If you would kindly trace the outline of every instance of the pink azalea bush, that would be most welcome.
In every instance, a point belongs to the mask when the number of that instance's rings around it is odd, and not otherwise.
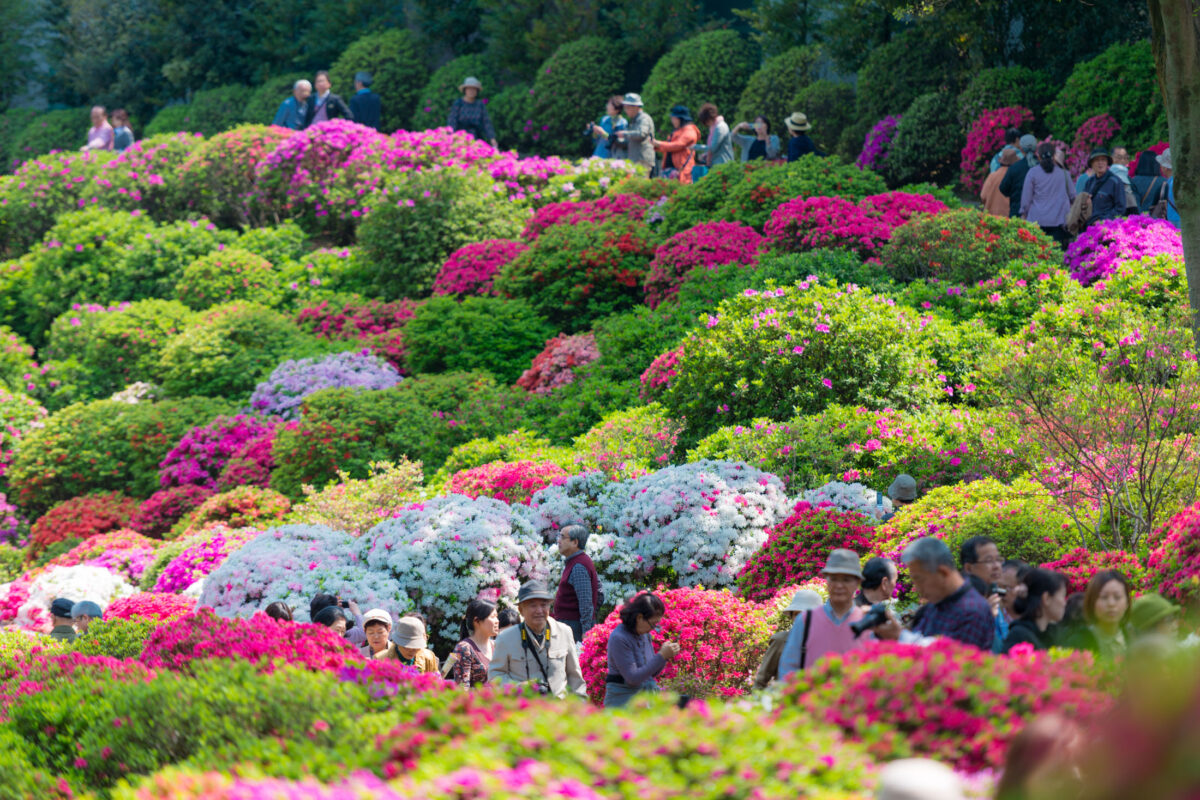
[[[1149,256],[1167,255],[1183,260],[1183,249],[1179,229],[1164,220],[1142,215],[1112,220],[1103,220],[1089,226],[1066,250],[1065,267],[1080,284],[1088,286],[1114,273],[1122,264]]]
[[[651,205],[649,200],[633,194],[619,194],[603,197],[593,201],[551,203],[538,210],[526,225],[521,237],[531,242],[537,239],[547,228],[557,225],[573,225],[579,222],[602,222],[619,217],[634,221],[642,221]]]
[[[919,194],[897,191],[890,191],[880,194],[867,196],[861,201],[860,206],[877,214],[882,221],[894,230],[910,221],[915,214],[935,215],[947,210],[947,206],[931,194]]]
[[[107,620],[116,619],[149,619],[162,621],[179,619],[193,613],[196,605],[195,599],[169,593],[162,593],[157,592],[144,592],[116,600],[105,609],[103,618]]]
[[[1094,575],[1103,570],[1117,570],[1129,579],[1131,591],[1136,594],[1140,594],[1144,588],[1146,577],[1146,569],[1137,555],[1120,550],[1108,551],[1091,551],[1084,548],[1076,548],[1057,560],[1041,564],[1043,568],[1064,574],[1068,580],[1068,594],[1083,592]]]
[[[511,462],[495,461],[481,466],[460,471],[451,476],[448,489],[451,493],[464,495],[473,499],[482,496],[488,496],[512,505],[519,504],[528,505],[534,493],[569,474],[563,468],[551,462],[523,461]]]
[[[1181,511],[1171,518],[1157,534],[1157,541],[1162,543],[1150,553],[1147,564],[1149,575],[1149,585],[1156,586],[1162,595],[1180,604],[1191,605],[1200,601],[1200,502]]]
[[[918,213],[936,214],[946,210],[946,206],[931,195],[889,192],[867,197],[857,204],[840,197],[799,197],[780,205],[772,214],[765,227],[765,235],[775,249],[787,252],[800,252],[821,248],[847,248],[865,259],[878,257],[896,229],[906,224]]]
[[[516,381],[516,385],[534,394],[548,394],[560,387],[574,382],[576,368],[596,361],[600,355],[594,333],[587,332],[573,335],[561,333],[546,342],[545,349],[534,358],[532,364]]]
[[[76,677],[93,676],[120,682],[131,682],[152,677],[155,673],[133,660],[121,660],[104,656],[86,656],[76,652],[58,653],[55,648],[39,645],[27,648],[2,648],[4,655],[0,660],[0,722],[7,720],[7,710],[22,698],[35,695],[49,688],[72,680]]]
[[[684,346],[681,344],[673,349],[661,354],[654,359],[640,377],[642,387],[640,394],[643,400],[650,401],[659,397],[670,385],[674,377],[678,374],[676,368],[684,353]]]
[[[638,477],[668,465],[674,453],[684,426],[681,421],[669,418],[660,404],[650,404],[607,414],[594,427],[574,440],[575,466],[588,471],[599,471],[614,480]]]
[[[433,295],[486,296],[495,294],[492,288],[493,278],[502,268],[522,252],[528,249],[528,245],[518,241],[503,239],[489,239],[464,245],[446,259],[434,280]]]
[[[714,591],[701,588],[660,589],[654,591],[664,603],[666,611],[658,628],[652,635],[656,652],[663,641],[672,640],[680,645],[680,652],[655,679],[661,688],[697,697],[711,696],[734,697],[745,694],[772,632],[767,622],[768,612],[763,606],[741,599],[726,591]],[[586,635],[579,658],[592,703],[600,705],[604,699],[608,637],[620,622],[621,603]]]
[[[653,308],[677,294],[687,275],[694,269],[702,267],[712,270],[721,265],[733,263],[745,265],[756,265],[760,253],[765,249],[766,241],[751,227],[740,222],[717,221],[700,224],[675,235],[657,247],[644,284],[647,305]]]
[[[375,354],[385,359],[403,374],[405,350],[402,338],[402,329],[420,305],[419,301],[404,299],[388,303],[377,300],[351,301],[339,306],[332,305],[326,300],[304,308],[297,314],[296,321],[299,327],[322,338],[337,341],[356,341],[367,347]]]
[[[200,540],[185,549],[167,564],[160,574],[154,586],[154,591],[162,593],[180,593],[208,575],[221,565],[229,555],[261,532],[255,528],[232,529],[222,525],[218,525],[209,529]]]
[[[960,182],[975,195],[979,192],[989,172],[989,167],[992,157],[1004,147],[1006,130],[1010,128],[1025,129],[1033,120],[1033,112],[1023,106],[1012,106],[984,111],[975,121],[968,132],[966,144],[961,152],[960,173]]]
[[[214,489],[196,484],[185,484],[158,491],[142,502],[132,517],[130,523],[131,527],[147,536],[161,537],[168,533],[177,522],[200,505],[215,493]]]
[[[74,566],[91,563],[102,556],[122,551],[146,551],[151,553],[162,543],[127,528],[123,528],[118,530],[89,538],[67,552],[47,562],[47,566]]]
[[[48,416],[48,412],[34,399],[24,394],[10,391],[6,388],[0,387],[0,477],[4,476],[15,458],[17,448],[22,438]]]
[[[192,484],[215,489],[221,472],[232,458],[245,458],[250,451],[248,446],[256,440],[274,438],[276,423],[245,415],[221,416],[209,424],[192,429],[170,450],[160,464],[159,478],[162,488]],[[255,450],[261,456],[262,452]]]
[[[1067,155],[1067,167],[1073,178],[1077,178],[1081,174],[1086,171],[1088,155],[1096,149],[1107,146],[1121,129],[1120,125],[1109,113],[1090,117],[1077,130],[1071,147]],[[1135,174],[1131,167],[1129,175]]]

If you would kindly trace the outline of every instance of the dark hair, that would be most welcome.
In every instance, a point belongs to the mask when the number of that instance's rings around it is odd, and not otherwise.
[[[1018,143],[1021,136],[1021,131],[1017,128],[1008,128],[1005,132],[1004,140],[1006,145]]]
[[[665,606],[658,596],[650,592],[643,592],[635,597],[621,608],[619,615],[622,622],[626,629],[632,632],[636,632],[636,622],[639,615],[649,620],[656,617],[661,617],[665,612]]]
[[[1084,592],[1083,611],[1085,620],[1089,623],[1095,623],[1095,607],[1101,592],[1108,583],[1115,581],[1120,583],[1125,593],[1127,602],[1127,608],[1122,621],[1128,616],[1131,605],[1130,600],[1131,594],[1128,579],[1123,573],[1117,570],[1101,570],[1091,578]]]
[[[715,119],[719,114],[718,108],[712,103],[706,102],[699,107],[697,114],[697,120],[706,126],[710,125],[710,121]]]
[[[996,541],[990,537],[984,535],[980,535],[969,538],[960,545],[960,567],[963,568],[968,564],[978,563],[979,556],[978,551],[980,547],[990,544],[997,545]]]
[[[310,602],[310,617],[315,621],[319,613],[324,609],[331,606],[338,606],[339,602],[336,596],[331,594],[316,594]]]
[[[897,574],[897,569],[894,563],[889,559],[881,557],[873,557],[867,561],[862,570],[863,576],[861,588],[871,590],[878,589],[881,585],[884,578],[890,578]]]
[[[964,579],[977,593],[986,598],[989,593],[989,586],[984,580],[973,574],[964,574]]]
[[[318,70],[314,76],[314,82],[315,84],[315,79],[319,78],[323,75],[328,79],[332,85],[332,81],[328,70]]]
[[[274,619],[282,621],[293,621],[292,609],[281,601],[277,601],[268,605],[265,610],[266,615]]]
[[[322,608],[313,619],[314,623],[327,627],[331,627],[339,620],[348,621],[346,616],[340,607],[333,605]]]
[[[755,115],[754,121],[761,119],[764,123],[768,136],[771,131],[771,125],[769,119],[764,115]]]
[[[1030,569],[1022,581],[1027,590],[1025,596],[1017,598],[1014,604],[1014,609],[1019,616],[1034,621],[1042,607],[1042,598],[1044,594],[1054,594],[1067,586],[1067,578],[1060,573],[1038,567]]]
[[[1018,580],[1022,580],[1032,567],[1029,563],[1021,559],[1008,559],[1002,563],[1002,569],[1011,569],[1015,571]]]
[[[520,616],[516,610],[509,608],[503,608],[498,611],[499,624],[502,629],[519,624],[520,620]]]
[[[113,121],[123,120],[126,124],[129,122],[128,112],[123,108],[120,108],[113,111],[110,117]]]
[[[1161,172],[1160,166],[1157,161],[1156,154],[1150,150],[1146,150],[1139,154],[1137,165],[1134,176],[1151,177],[1151,178],[1160,176]]]
[[[1055,145],[1050,142],[1044,142],[1039,144],[1036,150],[1036,155],[1043,170],[1048,173],[1054,172],[1055,164],[1054,160],[1055,150]]]
[[[1068,596],[1063,619],[1061,624],[1069,628],[1085,625],[1083,607],[1085,597],[1083,593],[1077,592]]]
[[[474,633],[474,626],[477,621],[487,620],[496,608],[496,604],[480,599],[474,599],[468,603],[461,626],[462,639],[470,638]]]

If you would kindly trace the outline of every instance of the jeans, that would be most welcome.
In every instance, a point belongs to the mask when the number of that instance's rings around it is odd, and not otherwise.
[[[635,688],[624,684],[606,683],[605,689],[604,708],[610,708],[625,707],[636,694],[642,692],[658,692],[659,688],[652,678],[640,686]]]

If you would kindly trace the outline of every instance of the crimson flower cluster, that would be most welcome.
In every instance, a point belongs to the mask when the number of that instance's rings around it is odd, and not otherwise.
[[[318,304],[303,308],[297,316],[296,321],[299,327],[322,338],[337,341],[359,341],[374,353],[388,361],[403,374],[405,349],[401,334],[404,326],[420,305],[419,301],[403,299],[392,303],[374,300],[348,302],[339,307],[323,300]]]
[[[549,394],[559,387],[573,383],[575,376],[574,369],[596,361],[600,355],[594,333],[587,332],[574,335],[560,334],[546,342],[545,349],[534,358],[530,367],[516,380],[516,385],[534,394]]]
[[[562,467],[550,462],[524,461],[511,462],[495,461],[481,466],[460,471],[450,477],[449,493],[465,495],[473,499],[482,496],[491,497],[511,505],[520,504],[528,505],[533,494],[559,479],[567,477],[568,473]]]
[[[1043,568],[1061,573],[1068,578],[1068,594],[1083,592],[1094,575],[1103,570],[1116,570],[1128,577],[1133,593],[1140,593],[1145,583],[1146,569],[1135,554],[1119,550],[1109,551],[1090,551],[1085,548],[1076,548],[1055,561],[1042,564]]]
[[[569,201],[548,204],[537,211],[526,225],[521,237],[529,241],[535,240],[549,227],[565,224],[573,225],[579,222],[601,222],[620,217],[637,222],[642,221],[651,205],[650,201],[637,195],[629,194],[620,194],[603,197],[592,201],[575,202]]]
[[[1005,130],[1012,128],[1023,129],[1034,120],[1033,112],[1020,105],[984,111],[975,121],[968,132],[966,146],[961,150],[960,182],[975,194],[979,192],[987,176],[991,159],[1005,144]]]
[[[82,540],[126,526],[138,508],[138,501],[116,492],[105,494],[93,494],[72,498],[53,507],[35,522],[32,527],[31,550],[36,555],[54,543],[74,538]]]
[[[745,265],[756,265],[760,253],[765,249],[766,241],[751,227],[740,222],[716,221],[697,225],[670,238],[656,249],[645,283],[646,302],[652,309],[677,294],[688,274],[694,269],[702,267],[712,270],[721,265],[733,263]]]
[[[434,281],[433,295],[453,295],[461,297],[475,295],[486,296],[495,294],[492,287],[494,276],[507,264],[528,248],[525,243],[504,239],[490,239],[465,245],[452,253],[443,264]]]
[[[1181,511],[1171,518],[1157,535],[1162,544],[1150,553],[1147,564],[1152,580],[1159,584],[1159,590],[1162,595],[1181,604],[1190,605],[1200,599],[1200,502]]]
[[[866,198],[858,204],[837,196],[799,197],[780,205],[772,214],[764,229],[767,238],[776,250],[801,252],[823,248],[849,249],[864,259],[879,257],[895,229],[905,224],[917,213],[937,213],[946,209],[945,205],[930,195],[913,195],[896,191]]]

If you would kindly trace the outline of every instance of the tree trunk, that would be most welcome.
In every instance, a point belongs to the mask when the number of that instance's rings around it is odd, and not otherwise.
[[[1179,211],[1194,338],[1200,351],[1200,0],[1148,0],[1153,34],[1153,45],[1159,82],[1167,113],[1173,166],[1175,203]]]

